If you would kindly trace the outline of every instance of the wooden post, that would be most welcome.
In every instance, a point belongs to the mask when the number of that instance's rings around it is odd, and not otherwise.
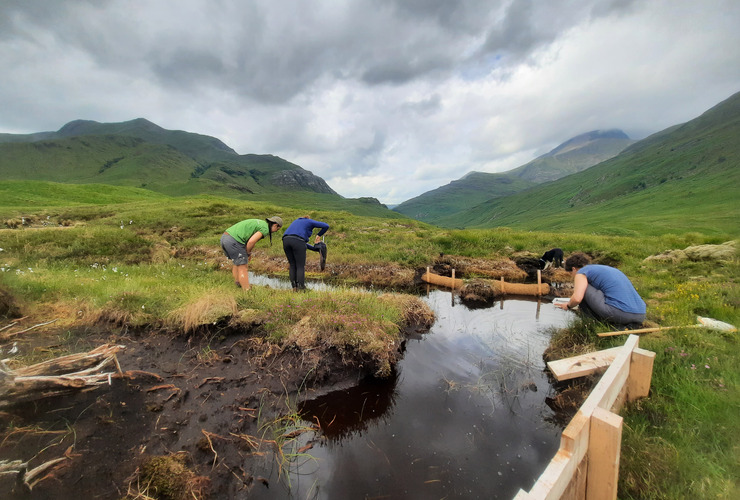
[[[501,286],[501,293],[504,294],[505,294],[505,284],[503,276],[500,278]]]
[[[538,290],[537,294],[538,296],[541,295],[541,270],[538,269],[537,272],[537,280]]]
[[[454,291],[455,285],[455,269],[453,268],[451,273],[452,283],[451,287]]]
[[[617,489],[620,455],[620,450],[623,421],[622,417],[602,408],[595,408],[591,418],[588,457],[588,468],[586,490],[586,500],[613,500],[617,498]]]
[[[627,400],[632,401],[639,398],[648,396],[650,389],[654,360],[657,353],[639,348],[635,348],[632,353],[630,370],[627,382]]]

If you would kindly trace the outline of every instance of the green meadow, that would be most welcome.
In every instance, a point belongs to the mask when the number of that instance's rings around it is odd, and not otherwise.
[[[383,346],[400,341],[399,329],[407,324],[431,321],[426,310],[399,286],[392,293],[362,292],[350,286],[366,282],[365,269],[385,270],[403,276],[410,287],[415,271],[431,264],[440,253],[496,260],[526,251],[538,254],[557,245],[567,253],[584,250],[598,261],[618,266],[630,277],[648,305],[648,321],[661,326],[684,326],[642,336],[639,346],[657,353],[650,396],[625,408],[619,498],[737,498],[740,473],[740,363],[738,334],[690,327],[700,315],[740,326],[739,253],[723,260],[646,259],[670,250],[738,240],[732,221],[706,219],[684,232],[677,216],[658,229],[651,227],[649,214],[637,217],[627,231],[615,231],[607,219],[583,217],[583,229],[564,232],[553,227],[532,228],[444,229],[389,213],[387,217],[365,215],[357,211],[339,210],[320,195],[291,199],[243,201],[209,195],[179,198],[131,187],[56,184],[27,181],[4,181],[0,183],[0,282],[2,327],[23,315],[38,322],[55,320],[61,339],[68,330],[87,325],[125,326],[188,333],[228,319],[234,327],[259,329],[268,343],[328,343],[373,359],[378,375],[386,374],[393,359]],[[308,277],[326,280],[339,287],[331,292],[312,291],[302,294],[256,286],[247,293],[234,287],[229,263],[221,254],[218,239],[225,228],[243,218],[262,218],[277,214],[287,222],[305,214],[328,222],[329,266],[349,270],[341,276],[311,272]],[[574,351],[605,348],[624,342],[624,337],[597,337],[608,325],[578,323],[554,335]],[[286,277],[288,271],[278,236],[258,242],[250,267],[252,271]],[[307,314],[319,319],[320,330],[308,332],[295,327]],[[52,354],[34,353],[36,359]]]

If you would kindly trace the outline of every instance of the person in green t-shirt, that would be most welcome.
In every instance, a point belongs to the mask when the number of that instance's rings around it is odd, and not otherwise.
[[[273,216],[266,219],[249,219],[243,220],[233,225],[226,230],[221,237],[220,243],[225,255],[233,261],[232,272],[236,285],[248,291],[250,287],[248,275],[248,262],[255,244],[267,234],[272,242],[272,233],[278,231],[283,225],[282,217]]]

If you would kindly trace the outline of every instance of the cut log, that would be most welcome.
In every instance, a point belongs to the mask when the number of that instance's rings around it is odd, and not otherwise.
[[[550,291],[549,284],[545,283],[537,284],[511,283],[502,281],[492,281],[493,285],[503,294],[512,295],[519,295],[536,296],[547,295]]]
[[[463,284],[463,280],[442,276],[432,273],[428,270],[422,277],[423,281],[432,284],[443,286],[449,288],[460,288]]]
[[[489,281],[498,296],[504,294],[513,295],[538,296],[547,295],[550,291],[550,286],[546,283],[535,284],[513,283],[504,282],[502,277],[500,281],[490,280],[482,280],[488,283]],[[460,289],[464,284],[463,280],[459,279],[442,276],[431,272],[427,269],[426,273],[422,275],[422,280],[428,283],[455,289]]]

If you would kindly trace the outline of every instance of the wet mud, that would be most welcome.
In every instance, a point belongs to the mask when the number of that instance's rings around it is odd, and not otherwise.
[[[265,488],[265,484],[255,479],[250,467],[258,447],[260,454],[272,454],[274,445],[261,443],[260,426],[289,410],[287,403],[302,394],[312,394],[324,387],[348,386],[364,375],[363,369],[328,353],[319,365],[296,351],[273,352],[256,337],[242,334],[220,334],[202,338],[143,333],[84,339],[92,344],[115,343],[128,346],[117,358],[123,370],[132,374],[124,378],[113,377],[110,384],[86,393],[74,393],[7,408],[0,414],[4,430],[0,459],[29,461],[29,468],[53,459],[69,456],[30,491],[9,475],[1,477],[0,490],[2,498],[65,499],[94,498],[121,498],[129,491],[142,491],[136,472],[149,457],[185,452],[189,467],[205,477],[210,498],[235,498],[254,487]]]

